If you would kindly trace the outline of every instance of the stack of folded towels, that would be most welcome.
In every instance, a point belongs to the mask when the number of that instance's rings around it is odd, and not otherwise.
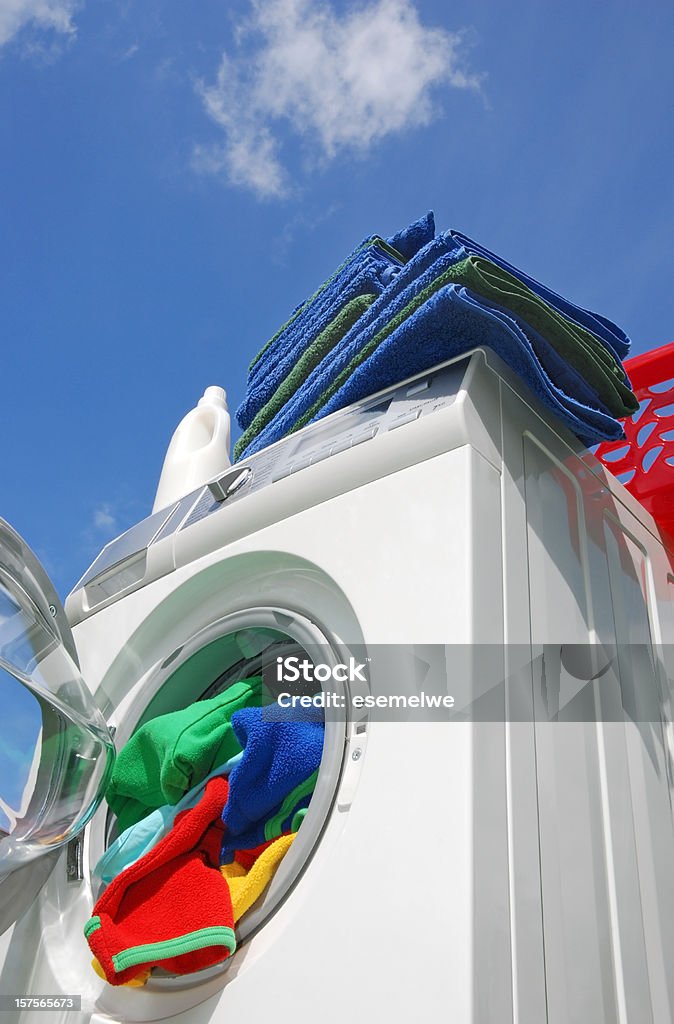
[[[624,437],[620,421],[639,407],[621,361],[629,352],[630,340],[620,328],[604,317],[577,306],[453,229],[436,237],[432,212],[391,238],[370,237],[364,240],[317,291],[297,308],[251,363],[245,397],[236,414],[243,433],[235,447],[235,459],[244,458],[314,421],[367,396],[478,346],[490,347],[510,366],[544,404],[586,445]]]

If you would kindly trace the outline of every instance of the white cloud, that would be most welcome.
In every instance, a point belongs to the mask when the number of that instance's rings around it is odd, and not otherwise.
[[[140,45],[136,42],[128,47],[119,57],[120,63],[131,59],[138,53],[140,49]]]
[[[0,0],[0,46],[6,44],[22,29],[29,26],[52,31],[62,35],[71,36],[75,34],[73,15],[78,4],[77,0]]]
[[[94,525],[97,530],[109,531],[117,528],[117,519],[110,504],[105,503],[98,506],[94,511]]]
[[[197,83],[206,112],[225,132],[221,145],[195,147],[194,166],[203,171],[224,174],[232,184],[246,186],[261,196],[283,196],[289,189],[289,175],[282,161],[278,129],[283,123],[302,139],[310,152],[329,162],[344,150],[363,152],[383,137],[430,122],[436,112],[432,100],[433,89],[444,84],[461,89],[479,89],[481,76],[467,72],[463,62],[463,34],[422,25],[412,0],[372,0],[339,16],[326,0],[251,0],[252,16],[239,30],[237,55],[224,54],[214,84]]]

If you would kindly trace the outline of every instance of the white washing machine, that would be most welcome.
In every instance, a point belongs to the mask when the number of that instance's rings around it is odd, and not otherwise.
[[[1,780],[0,912],[6,931],[0,939],[0,1005],[9,1019],[42,1022],[44,1011],[15,1001],[57,997],[65,1003],[46,1018],[67,1021],[291,1021],[448,1020],[455,1024],[670,1023],[674,1018],[674,824],[672,801],[673,568],[651,517],[534,401],[492,353],[476,350],[292,434],[109,543],[61,608],[41,569],[9,527],[0,534],[0,634],[4,682],[20,681],[43,715],[41,741],[18,786]],[[333,665],[352,653],[366,668],[367,683],[330,684],[344,699],[345,711],[326,715],[326,740],[316,791],[297,838],[264,897],[240,925],[237,950],[225,964],[182,978],[156,972],[144,988],[112,988],[95,975],[82,929],[94,905],[91,872],[115,830],[102,796],[109,772],[111,735],[119,748],[143,721],[210,695],[298,650]],[[451,710],[439,714],[418,708],[428,693],[453,697]],[[8,732],[20,743],[22,723],[19,713]]]

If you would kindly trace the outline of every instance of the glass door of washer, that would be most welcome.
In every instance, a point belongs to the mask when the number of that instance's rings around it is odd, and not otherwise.
[[[59,849],[82,830],[100,802],[114,761],[114,745],[108,728],[80,674],[74,642],[62,606],[47,575],[34,554],[9,524],[0,518],[0,934],[27,909],[55,864]]]

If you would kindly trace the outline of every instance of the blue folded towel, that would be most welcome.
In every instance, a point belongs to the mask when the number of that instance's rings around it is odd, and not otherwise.
[[[547,374],[536,352],[534,344],[511,313],[487,303],[464,286],[452,284],[443,287],[433,295],[385,339],[372,354],[358,366],[342,386],[328,401],[313,419],[319,419],[372,393],[479,346],[490,348],[500,356],[559,419],[588,446],[602,439],[616,439],[624,436],[621,424],[612,417],[561,391]]]
[[[603,415],[597,422],[600,427],[605,423],[604,417],[608,417],[615,422],[615,418],[578,371],[563,358],[544,336],[535,330],[519,316],[510,310],[481,296],[473,296],[477,301],[486,308],[505,314],[515,322],[530,341],[535,354],[550,379],[566,396],[582,403],[591,411],[597,411]]]
[[[356,268],[352,268],[344,278],[340,277],[339,290],[328,289],[322,296],[320,300],[281,337],[263,358],[261,371],[249,378],[246,393],[236,412],[237,421],[242,428],[247,428],[260,410],[264,407],[306,349],[321,333],[350,301],[362,295],[380,295],[386,286],[387,280],[384,272],[391,267],[390,261],[385,263],[370,258]]]
[[[276,705],[264,708],[250,707],[235,713],[231,721],[236,735],[243,748],[242,759],[229,776],[229,796],[221,818],[226,826],[220,863],[231,861],[235,850],[254,848],[273,836],[267,834],[269,819],[275,819],[277,836],[288,827],[297,811],[308,804],[322,756],[324,733],[323,713],[321,708],[297,709],[289,720],[288,712]]]
[[[434,215],[430,212],[387,240],[385,245],[390,247],[403,258],[398,260],[395,254],[387,251],[377,236],[371,236],[363,240],[337,269],[330,279],[324,282],[310,298],[296,306],[288,320],[256,356],[249,369],[249,387],[266,373],[268,368],[273,365],[280,351],[286,352],[296,336],[307,336],[309,341],[318,334],[334,315],[327,315],[327,310],[334,310],[344,284],[358,272],[367,268],[378,271],[379,282],[383,287],[389,282],[395,270],[432,239],[435,233]],[[247,427],[252,419],[242,406],[241,419],[237,410],[237,419],[242,427]]]
[[[269,366],[273,365],[278,352],[286,349],[291,339],[310,331],[311,325],[327,309],[331,309],[345,285],[361,272],[368,271],[376,277],[380,275],[382,286],[386,284],[392,275],[403,263],[402,258],[383,248],[379,240],[369,240],[355,250],[328,281],[322,285],[315,295],[298,307],[286,323],[267,344],[249,368],[248,377],[249,384],[263,378]]]
[[[322,394],[326,383],[334,379],[356,353],[420,292],[432,282],[447,267],[458,261],[455,244],[449,237],[441,236],[427,243],[399,272],[384,291],[337,345],[309,375],[304,383],[274,418],[251,442],[238,458],[244,458],[267,446],[285,435]]]
[[[631,341],[621,328],[608,319],[595,312],[589,311],[574,304],[510,264],[501,257],[493,253],[461,232],[452,230],[448,233],[465,252],[482,256],[497,264],[523,281],[529,288],[571,320],[591,331],[619,358],[624,358],[629,352]]]
[[[368,358],[367,347],[420,294],[448,268],[472,255],[483,256],[514,275],[558,312],[593,333],[618,359],[629,350],[629,339],[613,322],[573,304],[457,231],[449,231],[435,239],[431,214],[388,241],[409,259],[335,347],[325,356],[280,410],[239,456],[244,459],[294,430],[433,365],[427,358],[428,351],[440,352],[434,362],[443,361],[480,344],[488,345],[485,335],[494,335],[493,346],[542,400],[586,443],[623,437],[623,429],[581,374],[564,360],[553,346],[515,313],[459,285],[447,286],[411,314]],[[286,350],[285,361],[277,366],[262,394],[273,395],[313,337],[303,337],[301,324]],[[418,338],[428,317],[439,333],[433,340]],[[440,324],[433,321],[439,303],[449,316],[441,339]],[[464,338],[457,339],[455,325],[459,324]],[[363,363],[355,365],[363,352]],[[522,353],[514,352],[519,343]]]
[[[402,255],[406,261],[411,259],[435,237],[435,224],[433,212],[430,211],[419,219],[386,240],[389,245]]]
[[[401,263],[402,259],[382,245],[381,239],[374,237],[364,239],[349,255],[329,278],[308,298],[296,306],[287,320],[257,354],[249,365],[248,380],[252,381],[263,375],[272,358],[276,346],[283,343],[288,333],[300,329],[304,330],[308,318],[312,317],[317,309],[330,302],[339,291],[343,281],[364,267],[374,263],[382,267],[382,272]]]

